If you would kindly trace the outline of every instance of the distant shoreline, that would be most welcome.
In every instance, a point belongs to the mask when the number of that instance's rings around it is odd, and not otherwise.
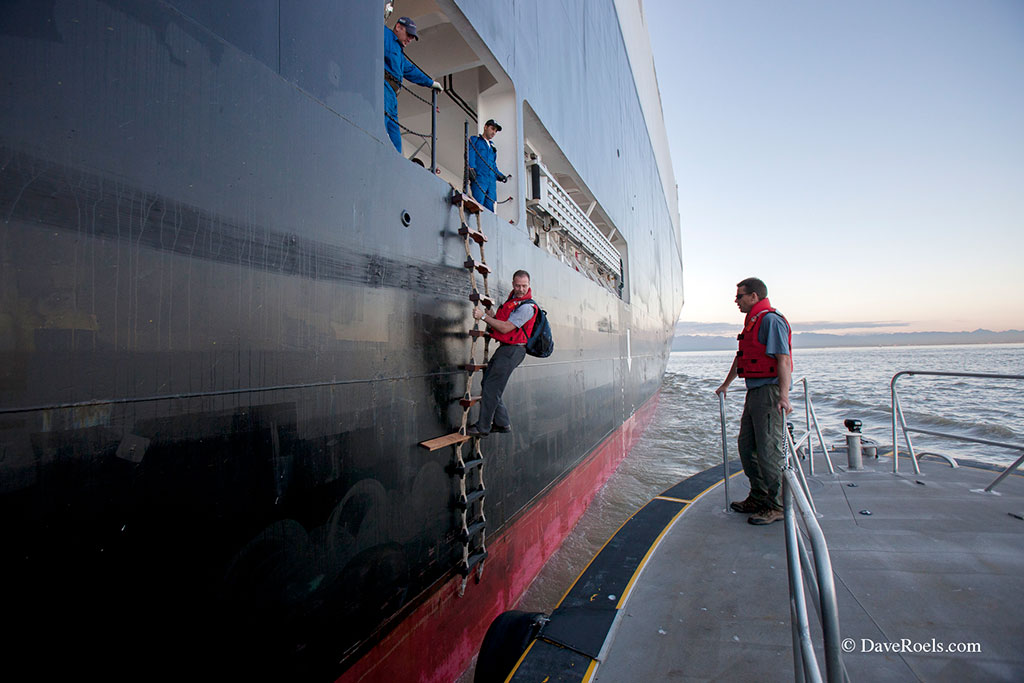
[[[836,348],[856,348],[957,345],[1002,344],[1024,343],[1024,331],[1012,330],[997,332],[986,330],[976,330],[972,332],[929,332],[841,335],[817,333],[798,333],[793,335],[793,346],[797,349]],[[734,350],[736,343],[735,336],[685,335],[677,335],[672,342],[672,351],[709,351]]]

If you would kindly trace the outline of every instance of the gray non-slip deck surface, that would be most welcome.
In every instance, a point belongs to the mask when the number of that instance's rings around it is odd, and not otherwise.
[[[995,472],[924,461],[919,476],[901,459],[901,474],[891,474],[892,459],[866,461],[869,471],[818,474],[809,481],[833,562],[842,638],[852,639],[853,651],[842,655],[852,681],[957,681],[1024,680],[1024,522],[1013,514],[1024,516],[1024,477],[1010,476],[996,489],[1001,495],[977,493],[995,478]],[[794,681],[787,569],[783,521],[762,528],[747,524],[745,514],[727,513],[721,485],[690,506],[661,543],[634,588],[595,676],[596,681],[748,680]],[[729,482],[734,501],[746,497],[746,480],[741,473]],[[819,621],[810,613],[812,632],[825,676]],[[934,650],[962,643],[981,651],[947,653]],[[878,651],[892,642],[907,652]]]

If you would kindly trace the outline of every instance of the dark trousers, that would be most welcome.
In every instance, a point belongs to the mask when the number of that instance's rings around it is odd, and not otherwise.
[[[497,350],[493,353],[483,374],[480,407],[480,411],[476,424],[478,430],[482,433],[489,433],[492,424],[502,427],[510,426],[510,418],[502,399],[503,392],[512,373],[524,359],[526,354],[525,345],[501,344]]]
[[[762,504],[779,510],[783,509],[783,470],[785,463],[783,447],[785,417],[777,409],[780,390],[776,383],[747,390],[738,439],[738,449],[744,472],[749,479],[751,497]]]

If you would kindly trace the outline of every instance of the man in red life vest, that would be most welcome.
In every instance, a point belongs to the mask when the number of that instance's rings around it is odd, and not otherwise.
[[[748,520],[751,524],[766,525],[783,519],[783,469],[785,465],[783,446],[786,416],[792,409],[789,398],[792,377],[791,330],[788,321],[772,307],[767,297],[767,286],[758,278],[749,278],[738,283],[735,301],[740,311],[746,314],[743,332],[738,336],[739,349],[725,380],[715,393],[724,396],[731,382],[738,376],[745,378],[747,390],[738,440],[738,448],[744,472],[750,483],[750,493],[745,500],[731,503],[731,508],[737,512],[752,513]]]
[[[490,329],[490,336],[501,344],[493,353],[483,373],[480,410],[476,424],[469,427],[466,433],[472,436],[485,437],[491,432],[507,433],[511,430],[510,417],[502,401],[502,394],[512,372],[524,360],[526,353],[525,346],[537,317],[538,310],[536,305],[522,302],[532,298],[529,273],[524,270],[517,270],[513,277],[513,288],[506,301],[493,316],[478,307],[473,309],[473,317],[486,323]]]

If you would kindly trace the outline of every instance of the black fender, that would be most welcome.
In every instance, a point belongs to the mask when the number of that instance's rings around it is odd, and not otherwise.
[[[474,683],[503,683],[529,645],[537,635],[546,620],[543,613],[513,610],[501,613],[490,625],[483,640],[478,657],[474,677]]]

